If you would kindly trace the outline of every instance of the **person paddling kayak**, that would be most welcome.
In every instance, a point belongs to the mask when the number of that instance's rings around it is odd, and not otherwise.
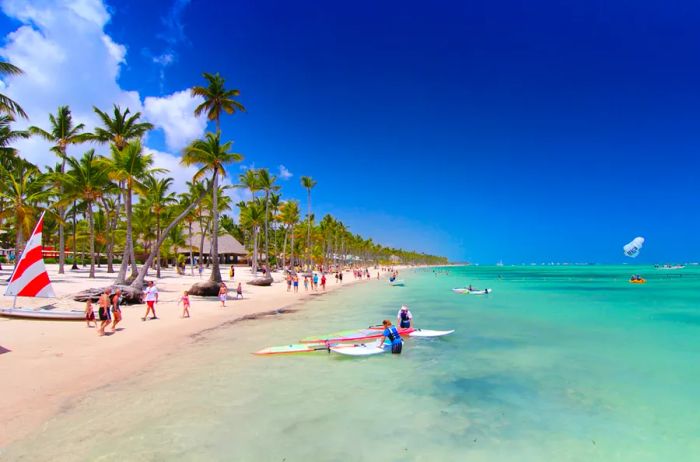
[[[378,344],[380,347],[384,344],[385,340],[389,340],[391,343],[391,350],[392,354],[401,354],[402,348],[402,340],[400,335],[396,327],[392,325],[391,321],[387,320],[382,321],[383,328],[384,326],[383,336]]]
[[[400,328],[409,328],[413,327],[413,317],[407,305],[402,305],[402,306],[397,314],[397,321]]]

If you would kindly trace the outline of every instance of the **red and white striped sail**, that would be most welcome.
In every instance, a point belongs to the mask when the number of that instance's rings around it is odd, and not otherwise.
[[[4,296],[43,297],[56,297],[43,260],[42,251],[42,232],[44,215],[43,212],[15,268]]]

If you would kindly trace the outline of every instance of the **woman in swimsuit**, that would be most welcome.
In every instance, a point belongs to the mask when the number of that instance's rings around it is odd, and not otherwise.
[[[86,320],[88,329],[90,327],[96,327],[97,325],[95,318],[95,315],[91,299],[88,298],[86,302],[85,315]],[[91,321],[95,325],[91,326]]]

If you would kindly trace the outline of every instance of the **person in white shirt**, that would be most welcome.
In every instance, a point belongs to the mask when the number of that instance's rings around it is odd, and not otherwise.
[[[142,321],[144,321],[147,319],[149,312],[153,313],[151,319],[157,319],[155,309],[155,305],[158,301],[158,291],[153,282],[154,281],[148,281],[147,287],[144,291],[144,298],[147,305],[147,309]]]
[[[409,328],[413,327],[413,317],[407,305],[403,305],[397,314],[397,321],[400,328]]]

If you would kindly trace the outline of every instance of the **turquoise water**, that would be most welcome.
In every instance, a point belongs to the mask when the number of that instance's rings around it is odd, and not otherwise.
[[[477,267],[449,268],[449,275],[435,275],[430,269],[402,273],[407,287],[390,287],[378,281],[316,298],[303,311],[236,324],[213,331],[138,377],[102,388],[69,407],[36,434],[5,449],[3,460],[93,460],[382,461],[649,461],[692,460],[700,457],[700,400],[696,397],[700,378],[700,272],[696,266],[670,272],[638,267],[588,266],[584,267]],[[402,355],[356,359],[320,353],[298,356],[258,357],[248,354],[262,347],[293,342],[307,335],[369,325],[394,316],[401,302],[409,304],[419,327],[458,330],[444,339],[408,339]],[[449,289],[467,284],[495,289],[489,296],[456,295]],[[626,281],[632,271],[648,277],[647,285],[632,285]]]

